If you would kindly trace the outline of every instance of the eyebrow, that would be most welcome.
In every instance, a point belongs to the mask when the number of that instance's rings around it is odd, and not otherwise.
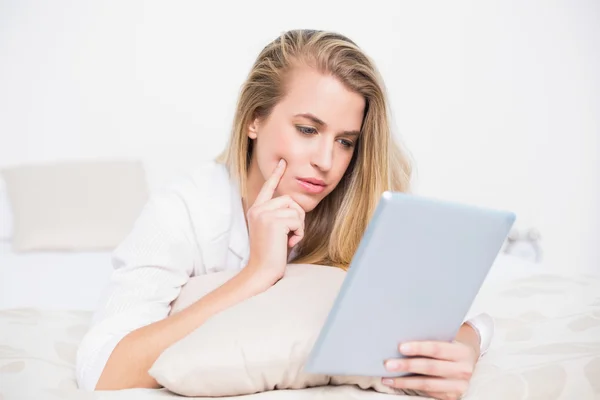
[[[317,125],[324,127],[328,125],[323,121],[314,115],[310,113],[299,113],[301,114],[296,114],[295,117],[302,117],[310,120]],[[357,130],[348,130],[350,131],[346,131],[340,132],[344,135],[351,136],[359,136],[361,131]]]

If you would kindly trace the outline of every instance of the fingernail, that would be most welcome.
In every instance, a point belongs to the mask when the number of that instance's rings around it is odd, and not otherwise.
[[[279,163],[278,164],[279,167],[283,166],[284,162],[285,162],[284,159],[280,159]]]
[[[382,383],[389,386],[393,385],[393,380],[391,379],[382,379]]]
[[[400,347],[400,352],[403,353],[407,354],[411,352],[412,350],[412,346],[409,344],[402,344]]]

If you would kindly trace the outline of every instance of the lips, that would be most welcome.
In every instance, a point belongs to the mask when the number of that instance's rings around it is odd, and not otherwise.
[[[297,178],[301,181],[309,183],[313,185],[322,186],[326,186],[324,181],[314,178]]]
[[[324,191],[326,187],[325,183],[321,180],[313,178],[297,178],[297,181],[302,189],[307,192],[311,194],[318,194]]]

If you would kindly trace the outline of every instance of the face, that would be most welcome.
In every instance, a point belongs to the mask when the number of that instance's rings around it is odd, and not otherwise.
[[[250,173],[260,175],[260,183],[269,177],[282,157],[287,163],[287,167],[275,195],[289,195],[307,212],[313,210],[323,198],[333,191],[343,176],[352,158],[361,129],[365,106],[365,101],[362,96],[349,90],[336,78],[330,75],[324,75],[313,69],[306,67],[296,69],[288,76],[286,97],[275,106],[268,118],[263,120],[257,119],[249,125],[248,135],[254,142]]]

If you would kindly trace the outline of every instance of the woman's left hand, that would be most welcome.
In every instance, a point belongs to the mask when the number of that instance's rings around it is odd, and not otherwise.
[[[383,383],[389,386],[400,389],[410,389],[419,391],[433,398],[443,400],[460,399],[468,389],[469,383],[479,356],[479,344],[473,339],[472,328],[464,324],[456,340],[452,342],[425,341],[402,343],[399,347],[400,353],[411,358],[388,360],[385,365],[390,372],[412,373],[420,375],[394,378],[384,378]]]

